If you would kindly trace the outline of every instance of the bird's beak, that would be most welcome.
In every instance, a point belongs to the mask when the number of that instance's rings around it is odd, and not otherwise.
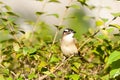
[[[73,31],[73,33],[76,33],[76,31]]]

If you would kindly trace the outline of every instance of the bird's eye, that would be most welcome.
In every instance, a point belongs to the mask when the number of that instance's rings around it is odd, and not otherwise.
[[[66,32],[68,31],[64,31],[64,33]]]
[[[73,30],[68,28],[64,30],[63,33],[77,33]]]

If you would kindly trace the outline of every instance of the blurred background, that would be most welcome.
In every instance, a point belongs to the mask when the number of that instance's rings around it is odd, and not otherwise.
[[[26,32],[31,32],[33,28],[32,29],[32,25],[30,25],[27,23],[25,22],[31,21],[36,22],[38,17],[37,15],[36,17],[36,12],[44,12],[47,14],[41,15],[39,21],[45,23],[41,23],[42,25],[47,24],[45,27],[41,27],[41,33],[39,33],[43,36],[48,36],[45,38],[49,38],[49,35],[54,35],[56,30],[56,27],[53,25],[59,25],[61,18],[63,18],[63,14],[64,16],[64,20],[61,25],[64,25],[63,29],[67,27],[69,27],[73,29],[77,32],[75,36],[77,36],[78,39],[80,39],[82,34],[86,33],[89,29],[90,28],[96,29],[96,20],[100,19],[98,18],[103,18],[108,19],[108,21],[114,18],[111,13],[119,12],[120,10],[120,2],[115,0],[87,0],[86,2],[89,6],[89,8],[87,7],[83,4],[83,5],[79,3],[75,0],[72,0],[72,3],[69,2],[71,1],[69,0],[59,0],[59,2],[54,3],[50,3],[46,2],[49,0],[0,0],[2,2],[11,7],[15,13],[17,13],[20,17],[16,19],[16,23]],[[68,6],[71,4],[74,6],[72,6],[73,8],[68,9],[66,13],[65,10],[67,5]],[[120,24],[119,22],[120,20],[118,17],[113,23],[115,23]],[[60,30],[59,34],[61,37],[61,31],[63,30]],[[5,36],[5,34],[0,35],[3,36]],[[44,29],[48,28],[47,29],[47,30]],[[77,17],[72,17],[75,16]],[[2,37],[1,39],[3,39]],[[54,16],[51,16],[52,15]]]
[[[42,80],[40,79],[42,76],[46,76],[45,79],[48,80],[61,80],[65,79],[72,80],[80,80],[78,79],[85,80],[119,80],[120,78],[120,48],[120,0],[0,0],[0,80]],[[79,46],[80,56],[83,56],[83,59],[78,56],[68,57],[68,59],[64,62],[62,53],[60,47],[60,42],[62,31],[66,28],[71,28],[77,32],[75,36],[78,40]],[[115,79],[116,76],[119,79]]]

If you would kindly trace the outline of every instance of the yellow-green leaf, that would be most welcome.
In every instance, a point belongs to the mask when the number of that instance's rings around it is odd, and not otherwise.
[[[20,47],[18,44],[19,43],[13,43],[13,47],[15,51],[19,51]]]
[[[116,17],[120,16],[120,12],[116,12],[118,13],[112,13],[113,16]]]
[[[120,51],[115,51],[111,53],[108,59],[108,60],[107,64],[111,64],[115,61],[116,61],[120,59]]]
[[[74,4],[70,6],[69,7],[77,9],[80,9],[80,5]]]
[[[112,27],[116,27],[116,28],[120,29],[120,25],[116,24],[111,24],[108,26]]]
[[[59,0],[49,0],[49,2],[61,3],[60,2]]]
[[[5,5],[4,7],[9,11],[11,11],[12,10],[10,6]]]
[[[105,23],[101,20],[97,20],[96,22],[96,26],[101,26]]]
[[[4,76],[1,74],[0,75],[0,80],[5,80]]]
[[[50,60],[50,63],[58,62],[60,60],[57,56],[53,55]]]
[[[77,74],[73,74],[69,76],[71,78],[69,79],[75,80],[79,80],[80,76]]]
[[[45,13],[46,12],[36,12],[36,15],[40,15],[39,16]]]
[[[7,14],[11,15],[9,16],[14,16],[19,17],[19,15],[13,12],[7,12]]]
[[[53,16],[57,18],[59,18],[59,15],[57,14],[48,14],[48,16]]]

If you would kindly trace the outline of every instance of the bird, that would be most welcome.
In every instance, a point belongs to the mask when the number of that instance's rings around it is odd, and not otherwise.
[[[61,46],[61,50],[64,56],[65,54],[66,57],[70,57],[69,56],[78,54],[78,50],[76,45],[76,41],[77,41],[75,37],[74,39],[74,34],[76,33],[73,29],[67,28],[63,31],[61,42],[59,43],[61,43],[60,48]]]
[[[89,61],[84,58],[80,53],[79,48],[78,50],[78,46],[77,43],[78,45],[76,38],[74,38],[74,34],[76,33],[73,29],[67,28],[63,31],[61,42],[59,43],[61,43],[60,48],[61,46],[61,50],[63,54],[66,58],[73,56],[78,55],[82,61],[90,63],[89,62]]]

